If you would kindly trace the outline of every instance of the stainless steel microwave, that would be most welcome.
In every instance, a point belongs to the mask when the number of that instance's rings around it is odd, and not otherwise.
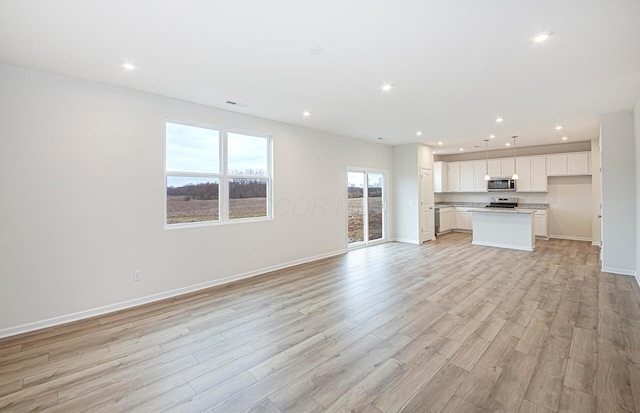
[[[511,179],[492,179],[488,181],[488,191],[501,192],[514,191],[516,190],[515,185],[515,180]]]

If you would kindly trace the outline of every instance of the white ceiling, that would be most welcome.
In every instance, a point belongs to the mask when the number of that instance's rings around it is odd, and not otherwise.
[[[455,153],[461,145],[468,151],[484,144],[483,139],[495,134],[488,148],[502,149],[511,135],[518,135],[518,146],[560,143],[560,136],[569,136],[569,142],[596,138],[601,114],[631,109],[640,96],[640,0],[439,0],[321,0],[145,0],[0,0],[0,62],[143,91],[390,145],[418,142],[434,145],[443,140],[439,153]],[[546,43],[536,44],[529,39],[541,30],[553,30],[553,36]],[[127,60],[138,67],[129,73],[120,66]],[[380,90],[384,82],[395,85],[389,93]],[[309,53],[314,46],[323,48],[320,56]],[[246,103],[245,107],[229,106],[228,100]],[[495,124],[495,116],[505,116],[504,124]],[[565,127],[561,133],[553,129],[558,123]],[[304,109],[312,112],[310,119],[302,116]]]

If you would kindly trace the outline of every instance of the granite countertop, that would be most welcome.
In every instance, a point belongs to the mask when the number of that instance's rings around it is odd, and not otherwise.
[[[483,208],[474,208],[470,210],[473,212],[495,213],[518,214],[535,214],[536,210],[534,209],[507,208],[495,208],[485,207]]]
[[[443,202],[436,202],[434,207],[438,208],[453,207],[482,208],[485,208],[489,203],[489,201],[485,202],[449,202],[445,201]],[[549,209],[549,204],[543,203],[518,203],[518,209],[544,210]],[[503,208],[497,208],[500,209],[505,209]]]

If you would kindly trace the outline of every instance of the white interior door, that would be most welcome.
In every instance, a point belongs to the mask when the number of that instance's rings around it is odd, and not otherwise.
[[[420,211],[419,215],[420,225],[420,242],[423,242],[434,239],[434,221],[433,196],[433,177],[431,168],[423,167],[422,166],[420,176]]]

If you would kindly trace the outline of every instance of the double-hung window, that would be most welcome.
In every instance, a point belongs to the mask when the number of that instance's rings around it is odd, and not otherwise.
[[[226,223],[253,220],[270,219],[272,215],[272,179],[271,175],[272,161],[271,136],[213,126],[171,120],[166,122],[165,161],[165,227],[170,228],[196,225]]]

